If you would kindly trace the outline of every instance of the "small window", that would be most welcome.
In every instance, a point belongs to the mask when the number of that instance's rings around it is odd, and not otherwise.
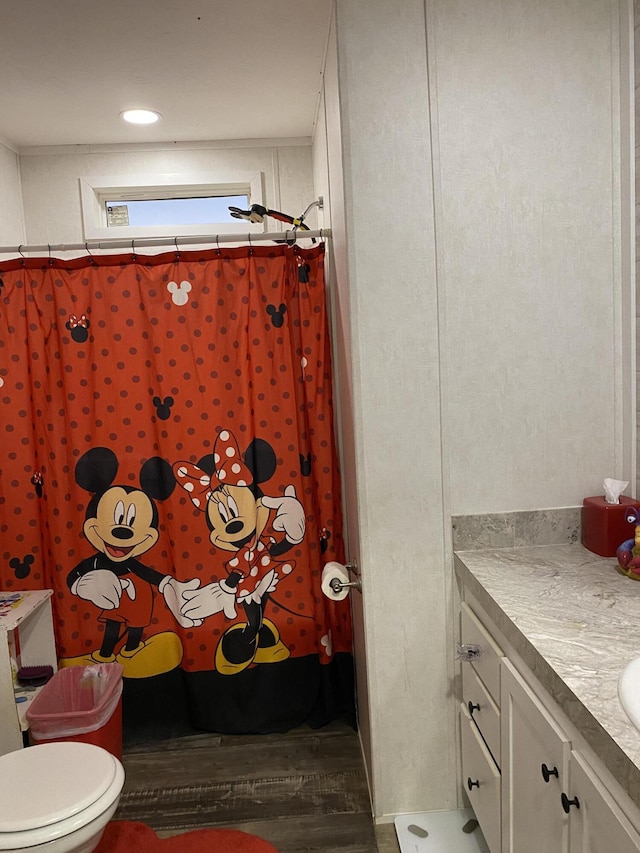
[[[229,212],[229,205],[244,209],[249,208],[248,195],[148,199],[109,200],[105,201],[107,227],[111,228],[127,226],[157,226],[211,225],[213,223],[237,223]]]
[[[258,224],[232,218],[229,212],[230,206],[248,210],[253,203],[263,205],[263,173],[232,175],[225,181],[216,180],[211,174],[178,175],[85,177],[80,179],[81,201],[85,240],[103,240],[127,238],[198,236],[212,236],[219,233],[245,235],[266,230],[265,223]]]

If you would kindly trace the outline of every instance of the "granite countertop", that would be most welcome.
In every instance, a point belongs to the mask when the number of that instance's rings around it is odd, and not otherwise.
[[[629,721],[618,700],[617,687],[619,675],[627,663],[640,655],[640,582],[628,579],[616,571],[616,560],[598,557],[579,544],[567,544],[465,551],[455,553],[455,573],[580,732],[586,741],[635,802],[640,807],[640,733]]]

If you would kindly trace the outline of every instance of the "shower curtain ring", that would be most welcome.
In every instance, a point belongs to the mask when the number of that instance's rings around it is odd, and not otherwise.
[[[21,259],[20,264],[23,268],[25,265],[25,257],[22,252],[22,245],[24,245],[25,244],[20,244],[18,248],[18,251],[21,256]]]
[[[87,253],[89,257],[89,263],[93,266],[95,262],[94,261],[93,257],[89,249],[88,250],[88,245],[87,241],[84,242],[85,250]]]
[[[134,240],[133,238],[131,242],[132,260],[135,261],[136,259],[135,249],[134,244]]]
[[[177,235],[176,237],[175,235],[174,240],[176,251],[176,260],[177,262],[180,258],[180,254],[177,239]]]
[[[248,234],[249,250],[249,254],[250,256],[253,255],[253,249],[251,241],[251,233]]]
[[[221,250],[219,244],[219,236],[220,235],[216,234],[217,253],[218,256],[222,255],[221,254]]]
[[[46,244],[48,245],[49,265],[52,266],[53,266],[53,260],[51,256],[51,248],[50,244]]]

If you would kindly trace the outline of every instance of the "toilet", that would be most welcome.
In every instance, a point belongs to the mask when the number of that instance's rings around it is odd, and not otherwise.
[[[104,829],[116,810],[125,778],[124,769],[117,758],[101,747],[81,742],[50,742],[29,747],[0,756],[0,851],[28,851],[34,848],[36,853],[91,853],[98,844]]]

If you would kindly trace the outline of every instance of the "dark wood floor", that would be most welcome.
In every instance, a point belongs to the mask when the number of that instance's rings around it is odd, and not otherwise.
[[[162,838],[193,829],[208,827],[234,828],[255,834],[269,841],[282,853],[397,853],[398,848],[392,823],[375,829],[372,821],[369,797],[358,737],[351,727],[341,723],[334,723],[318,731],[305,726],[286,734],[247,736],[196,734],[166,740],[131,742],[125,747],[123,759],[127,778],[115,819],[141,821],[153,827]]]

